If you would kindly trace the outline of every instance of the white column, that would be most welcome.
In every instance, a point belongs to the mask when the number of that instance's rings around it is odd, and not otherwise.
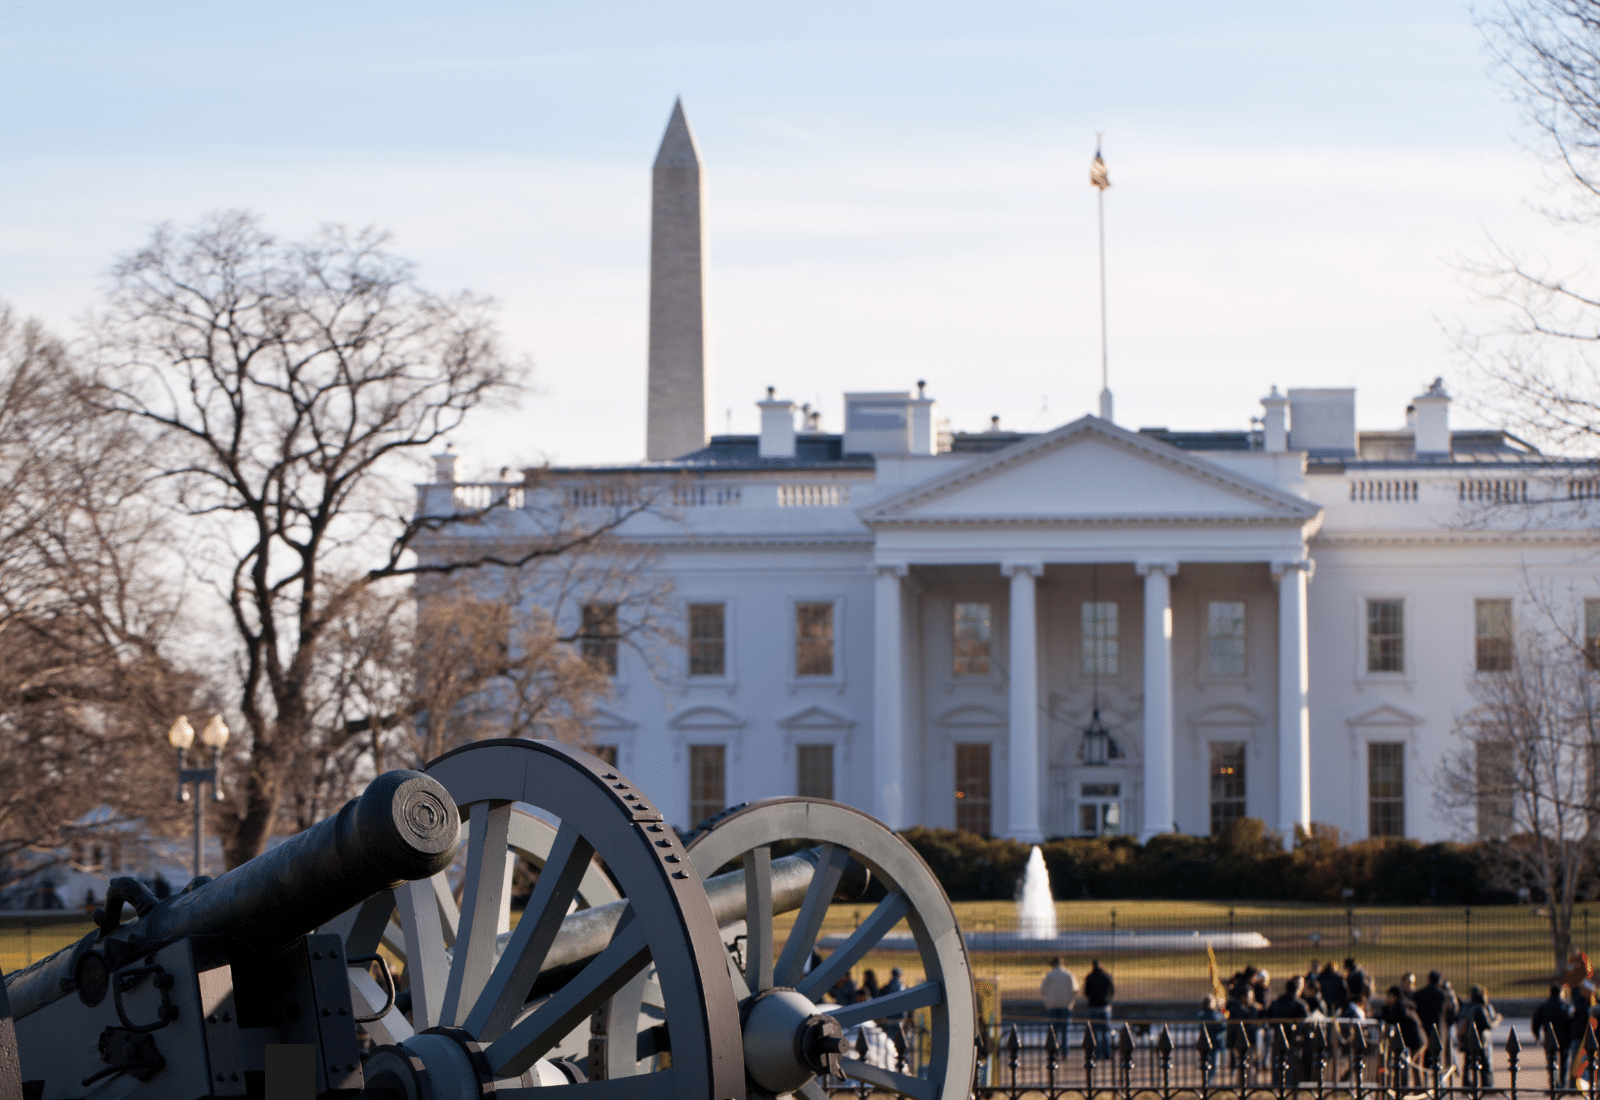
[[[1139,563],[1137,569],[1144,577],[1144,668],[1143,811],[1140,832],[1141,841],[1175,829],[1172,676],[1172,618],[1169,580],[1177,571],[1176,562]]]
[[[1036,579],[1043,574],[1042,564],[1008,564],[1001,568],[1010,578],[1009,630],[1010,718],[1007,836],[1033,844],[1042,840],[1039,804],[1039,758]]]
[[[875,635],[874,656],[873,792],[872,812],[880,820],[895,830],[906,827],[905,802],[905,733],[902,580],[907,574],[907,565],[876,564],[874,613]]]
[[[1279,623],[1278,828],[1286,846],[1292,845],[1296,826],[1309,830],[1311,819],[1310,797],[1307,608],[1307,582],[1315,564],[1307,558],[1292,562],[1273,563],[1272,570],[1278,582]]]

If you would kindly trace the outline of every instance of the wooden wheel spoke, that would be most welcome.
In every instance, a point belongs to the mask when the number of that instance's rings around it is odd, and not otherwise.
[[[800,911],[775,967],[775,980],[778,985],[793,987],[798,983],[806,960],[810,955],[843,872],[852,857],[848,850],[825,843],[821,858],[805,897]]]
[[[445,934],[434,883],[431,879],[404,883],[395,889],[396,904],[401,918],[412,1001],[413,1023],[418,1031],[437,1025],[447,980]],[[436,878],[444,878],[442,871]]]
[[[903,918],[910,912],[910,906],[904,894],[898,892],[887,895],[847,940],[795,987],[801,994],[815,1001],[863,957]]]
[[[795,1095],[803,1097],[807,1100],[828,1100],[828,1095],[818,1079],[814,1078],[796,1090]]]
[[[321,931],[341,935],[347,955],[372,954],[386,937],[396,905],[394,892],[386,889],[368,899],[360,905],[342,914],[322,927]]]
[[[579,1023],[624,986],[649,963],[650,951],[640,923],[630,908],[608,946],[568,982],[517,1023],[487,1045],[484,1052],[495,1077],[518,1076],[559,1042]]]
[[[745,983],[751,991],[770,989],[773,983],[773,911],[771,859],[771,847],[759,846],[743,855],[746,903],[746,948]]]
[[[500,930],[500,911],[508,901],[506,886],[506,857],[511,808],[510,801],[484,801],[471,804],[468,831],[469,856],[463,885],[462,904],[456,941],[440,1016],[441,1025],[456,1025],[461,1021],[465,1007],[474,1004],[495,964],[496,937]]]
[[[936,1100],[938,1089],[934,1082],[892,1071],[849,1058],[841,1058],[841,1069],[845,1076],[868,1083],[877,1088],[885,1089],[920,1100]]]
[[[351,970],[351,990],[353,1006],[358,1015],[370,1015],[381,1007],[387,999],[387,993],[365,968],[353,968]],[[371,1035],[375,1043],[392,1045],[412,1036],[415,1032],[398,1007],[391,1007],[387,1013],[378,1020],[359,1025]]]
[[[502,956],[482,985],[464,1027],[482,1043],[500,1038],[515,1021],[560,929],[568,909],[590,867],[594,850],[573,825],[562,823],[524,913]],[[622,918],[627,922],[631,909]]]
[[[818,1011],[831,1016],[844,1028],[849,1028],[865,1022],[903,1014],[914,1010],[939,1004],[943,1002],[943,992],[938,982],[928,981],[899,992],[852,1005],[820,1006]]]

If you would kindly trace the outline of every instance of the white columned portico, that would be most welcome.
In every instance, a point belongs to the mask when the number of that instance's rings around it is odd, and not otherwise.
[[[1008,563],[1001,568],[1010,578],[1009,633],[1010,692],[1009,699],[1010,733],[1008,751],[1008,837],[1028,843],[1042,842],[1039,805],[1039,732],[1036,580],[1044,571],[1040,563]]]
[[[1175,828],[1172,673],[1172,622],[1170,579],[1178,571],[1176,562],[1141,562],[1135,567],[1144,578],[1144,665],[1143,810],[1140,835],[1141,842]]]
[[[902,582],[909,569],[904,564],[875,564],[874,637],[873,815],[893,829],[901,829],[907,826],[905,806],[905,713],[902,608]]]
[[[1309,830],[1311,821],[1309,747],[1309,672],[1307,622],[1307,582],[1315,564],[1310,559],[1273,563],[1272,572],[1278,584],[1279,625],[1278,792],[1278,828],[1286,847],[1293,844],[1296,826]]]

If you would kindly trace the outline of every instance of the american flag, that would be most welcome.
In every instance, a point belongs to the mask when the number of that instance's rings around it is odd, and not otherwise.
[[[1107,166],[1101,154],[1099,142],[1097,140],[1097,146],[1090,170],[1090,184],[1102,192],[1111,186],[1109,179]]]

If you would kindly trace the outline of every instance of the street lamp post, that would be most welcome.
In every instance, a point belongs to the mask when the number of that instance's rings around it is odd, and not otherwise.
[[[204,784],[211,783],[213,802],[223,802],[223,795],[217,783],[217,771],[220,752],[228,740],[229,732],[220,715],[214,715],[200,733],[200,742],[211,750],[210,767],[187,767],[187,753],[196,738],[193,728],[185,716],[180,716],[168,730],[167,739],[177,752],[178,782],[177,798],[181,802],[193,801],[193,878],[200,878],[204,872],[204,823],[203,818]],[[190,783],[194,788],[191,800]]]

